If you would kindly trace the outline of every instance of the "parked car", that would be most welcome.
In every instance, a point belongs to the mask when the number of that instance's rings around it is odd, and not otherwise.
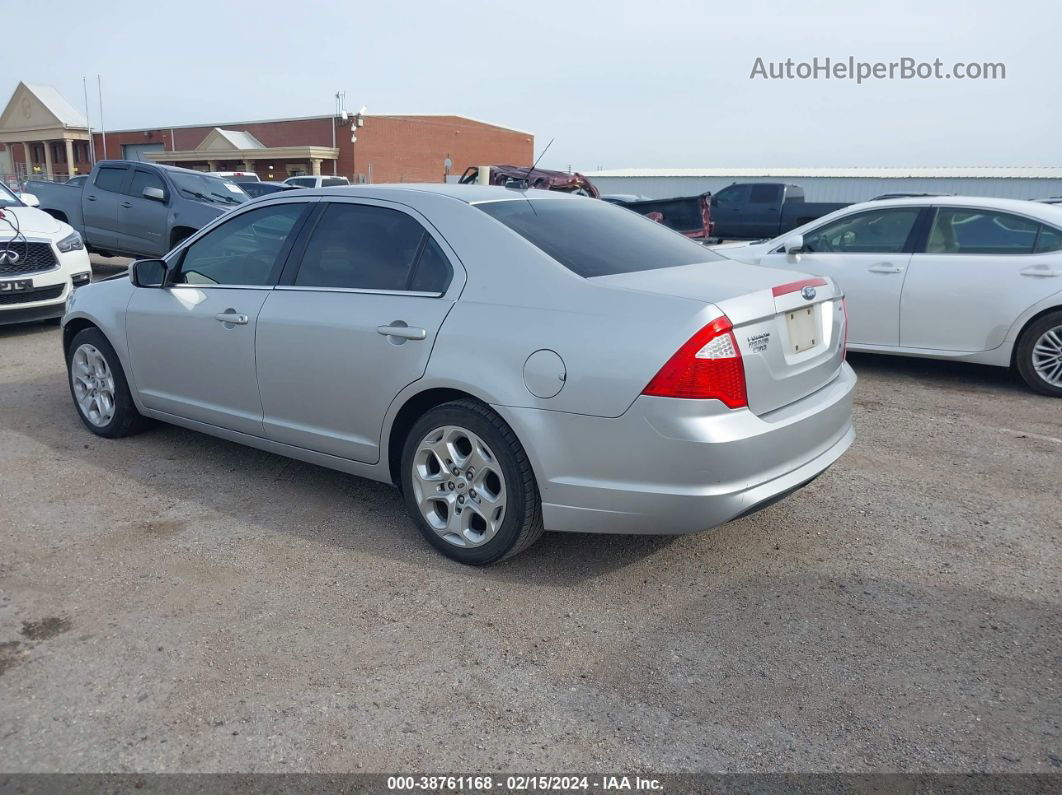
[[[711,198],[711,217],[713,224],[713,236],[721,240],[754,239],[771,238],[846,206],[846,203],[806,203],[803,189],[797,185],[777,183],[734,183],[713,194]]]
[[[141,429],[147,418],[162,420],[309,462],[397,485],[419,530],[440,552],[465,563],[486,564],[527,548],[544,530],[677,534],[709,528],[767,505],[811,481],[839,457],[852,441],[851,402],[855,376],[844,362],[842,295],[830,280],[732,263],[656,224],[605,202],[553,193],[458,185],[368,185],[280,194],[234,209],[164,257],[133,263],[130,277],[99,282],[76,293],[64,320],[63,337],[74,404],[90,432],[116,438]]]
[[[35,197],[27,193],[17,195],[0,182],[0,324],[59,318],[63,313],[66,299],[74,289],[88,283],[91,278],[91,266],[81,238],[72,227],[29,205]]]
[[[285,183],[296,188],[315,188],[345,186],[350,184],[348,178],[343,176],[317,176],[305,175],[301,176],[290,177],[284,180]]]
[[[792,267],[835,279],[846,292],[850,317],[848,346],[852,350],[959,360],[1016,368],[1028,386],[1043,394],[1062,397],[1062,208],[1035,202],[977,197],[948,196],[897,199],[857,204],[764,243],[715,247],[716,251],[737,260],[775,268]]]
[[[261,181],[257,174],[251,172],[233,171],[218,171],[207,173],[242,185],[246,183],[257,183]]]
[[[714,233],[708,193],[692,196],[658,199],[639,196],[614,194],[604,197],[587,177],[577,172],[571,173],[534,167],[530,168],[508,165],[491,165],[489,169],[488,184],[518,188],[539,189],[603,199],[610,203],[623,206],[694,239],[706,240]],[[458,183],[463,185],[479,184],[479,166],[466,168]]]
[[[260,181],[258,182],[240,183],[240,187],[252,198],[288,190],[294,190],[298,187],[284,183],[267,181]]]
[[[202,172],[135,161],[99,161],[83,185],[32,181],[26,184],[38,198],[42,210],[77,229],[88,248],[105,256],[161,256],[198,229],[232,208],[249,200],[248,195],[236,184]]]

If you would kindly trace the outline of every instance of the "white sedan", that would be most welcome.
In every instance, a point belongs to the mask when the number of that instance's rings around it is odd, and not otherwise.
[[[91,265],[81,237],[73,228],[35,207],[36,199],[30,194],[15,194],[0,182],[0,324],[54,319],[62,316],[66,300],[75,288],[90,282]]]
[[[775,268],[794,268],[835,279],[846,293],[849,317],[848,346],[850,350],[958,360],[1016,368],[1029,387],[1043,394],[1062,398],[1062,206],[1016,200],[950,196],[901,198],[854,204],[768,241],[715,246],[715,251],[735,260]]]

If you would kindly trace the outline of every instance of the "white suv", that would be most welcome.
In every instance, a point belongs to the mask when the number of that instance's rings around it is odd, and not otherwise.
[[[347,177],[337,176],[316,176],[309,175],[305,176],[288,177],[284,183],[301,188],[316,188],[342,186],[350,185],[350,181]]]
[[[70,226],[35,208],[36,200],[31,194],[16,194],[0,182],[0,324],[57,318],[63,315],[66,300],[75,288],[91,282],[91,267],[88,255],[80,235]]]

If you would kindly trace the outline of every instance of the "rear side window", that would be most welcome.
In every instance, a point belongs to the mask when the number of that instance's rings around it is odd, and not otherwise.
[[[115,192],[120,192],[128,172],[126,168],[100,167],[95,178],[94,183],[99,189]]]
[[[452,274],[449,263],[422,225],[404,212],[375,206],[349,203],[331,203],[325,209],[308,242],[295,281],[296,286],[392,291],[444,292]]]
[[[1040,225],[1036,222],[1019,216],[988,210],[979,210],[959,208],[938,208],[926,246],[926,253],[991,254],[1027,254],[1032,252]]]
[[[1062,231],[1049,226],[1043,225],[1041,229],[1035,250],[1036,253],[1047,253],[1062,250]]]
[[[127,192],[130,196],[142,197],[144,189],[150,187],[161,189],[165,192],[165,186],[161,178],[155,173],[140,169],[136,169]]]
[[[753,184],[750,193],[750,199],[751,203],[769,204],[776,202],[780,190],[777,186],[769,185]]]
[[[667,228],[632,211],[598,200],[531,199],[479,203],[476,207],[514,231],[571,271],[585,278],[657,269],[720,260],[720,256]]]

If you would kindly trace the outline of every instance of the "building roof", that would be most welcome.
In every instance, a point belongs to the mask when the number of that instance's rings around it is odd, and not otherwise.
[[[382,118],[392,118],[431,124],[445,124],[445,119],[450,118],[467,121],[521,134],[534,135],[531,132],[460,114],[441,114],[423,113],[403,114],[381,113],[365,113],[365,119]],[[266,124],[272,123],[334,119],[334,114],[245,120],[220,123],[220,127]],[[177,125],[167,124],[108,130],[109,133],[139,132],[145,130],[174,129],[189,129],[209,127],[209,122]]]
[[[88,123],[84,115],[70,104],[57,89],[49,85],[28,83],[23,82],[22,85],[40,101],[56,118],[63,125],[69,127],[88,128]]]
[[[265,148],[263,144],[249,132],[245,131],[228,130],[216,127],[211,131],[218,133],[218,135],[230,143],[237,149],[258,149]]]
[[[1023,167],[876,167],[854,168],[763,167],[741,168],[648,168],[615,169],[584,172],[589,178],[602,177],[691,177],[722,178],[763,177],[784,178],[790,177],[807,178],[926,178],[1017,179],[1062,179],[1062,167]]]

